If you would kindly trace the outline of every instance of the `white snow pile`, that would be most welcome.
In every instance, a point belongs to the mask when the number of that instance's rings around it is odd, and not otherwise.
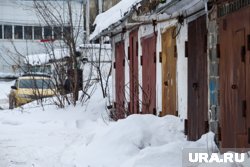
[[[58,60],[66,57],[69,56],[69,50],[66,48],[60,48],[56,49],[52,50],[54,51],[50,51],[47,53],[33,54],[26,56],[25,60],[27,64],[35,65],[39,65],[47,63],[51,60]]]
[[[217,149],[213,141],[214,135],[210,133],[203,135],[201,139],[195,142],[191,142],[187,141],[183,133],[183,121],[174,116],[157,117],[152,115],[132,115],[125,119],[114,122],[109,120],[108,115],[105,109],[106,103],[106,99],[102,98],[99,86],[88,102],[84,104],[78,103],[76,107],[68,106],[64,109],[59,109],[49,101],[41,107],[34,102],[13,110],[0,110],[0,166],[3,167],[96,167],[182,167],[182,148],[204,148],[210,152]]]
[[[9,99],[8,99],[11,88],[11,86],[15,85],[14,84],[14,80],[9,80],[0,82],[0,109],[7,109],[9,107],[8,102],[9,104]]]
[[[90,35],[90,39],[92,39],[98,35],[100,33],[111,25],[117,22],[124,17],[125,14],[130,10],[132,6],[141,1],[142,0],[121,0],[121,1],[111,8],[105,12],[100,14],[96,17],[94,23],[92,24],[96,25],[94,32]]]

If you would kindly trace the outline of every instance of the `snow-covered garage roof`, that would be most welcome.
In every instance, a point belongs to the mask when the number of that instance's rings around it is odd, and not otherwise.
[[[108,28],[111,25],[118,22],[120,20],[128,13],[133,6],[142,1],[143,0],[121,0],[121,1],[111,8],[105,12],[98,15],[95,20],[94,23],[96,26],[94,32],[90,35],[90,39],[92,39],[94,38],[104,30]]]
[[[132,12],[134,12],[130,10],[135,6],[138,7],[141,5],[136,5],[145,0],[121,0],[120,2],[105,12],[98,15],[95,20],[94,25],[96,25],[94,32],[89,36],[91,40],[98,37],[99,35],[100,37],[102,32],[103,32],[112,26],[112,25],[121,23],[120,21]],[[158,13],[165,13],[171,17],[173,16],[173,14],[177,15],[181,12],[185,10],[186,15],[190,13],[192,13],[198,9],[204,7],[204,3],[208,0],[167,0],[164,4],[160,4],[155,12]]]

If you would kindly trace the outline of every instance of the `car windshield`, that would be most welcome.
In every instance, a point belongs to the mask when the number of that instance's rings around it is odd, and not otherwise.
[[[20,80],[19,81],[19,88],[35,89],[53,89],[54,87],[54,86],[53,82],[49,79],[22,79]]]

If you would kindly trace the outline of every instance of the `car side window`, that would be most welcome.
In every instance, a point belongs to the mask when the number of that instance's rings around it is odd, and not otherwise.
[[[16,86],[17,89],[18,87],[18,80],[16,80],[14,86]]]

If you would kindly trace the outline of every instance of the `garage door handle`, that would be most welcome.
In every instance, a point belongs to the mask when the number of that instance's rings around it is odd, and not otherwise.
[[[164,84],[166,86],[168,86],[168,81],[165,81]]]
[[[242,115],[245,119],[247,115],[246,116],[247,104],[246,100],[243,100],[242,103]]]
[[[230,87],[233,89],[237,89],[237,85],[235,84],[234,84]]]
[[[194,90],[197,90],[199,86],[198,83],[193,83],[192,87],[193,87]]]

